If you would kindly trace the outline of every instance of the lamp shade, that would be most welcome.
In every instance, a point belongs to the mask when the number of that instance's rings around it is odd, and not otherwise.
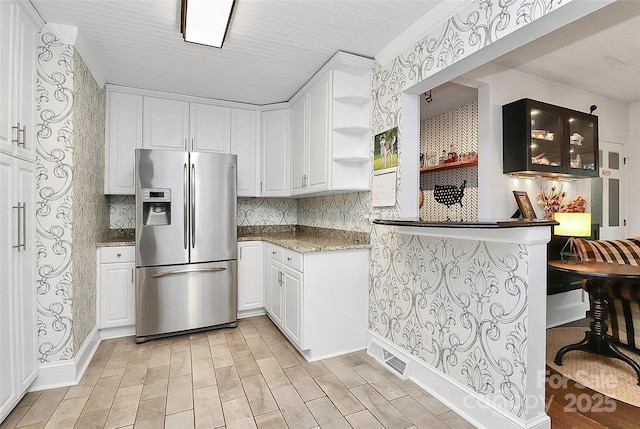
[[[560,223],[554,227],[554,234],[560,236],[583,237],[587,237],[591,235],[591,213],[568,213],[556,212],[553,219]]]

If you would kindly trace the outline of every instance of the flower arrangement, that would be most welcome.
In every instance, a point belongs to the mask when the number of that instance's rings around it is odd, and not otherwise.
[[[564,208],[564,199],[566,196],[566,192],[562,191],[562,189],[557,189],[556,186],[552,186],[549,191],[542,189],[536,194],[537,198],[537,203],[543,206],[545,219],[553,219],[553,213],[560,211]]]

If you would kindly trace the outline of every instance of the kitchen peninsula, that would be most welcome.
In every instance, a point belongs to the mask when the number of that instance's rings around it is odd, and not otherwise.
[[[385,250],[371,253],[372,275],[370,297],[369,354],[392,355],[406,363],[405,375],[478,427],[524,428],[550,428],[550,419],[545,413],[545,323],[546,301],[546,243],[550,240],[553,221],[542,220],[530,221],[515,220],[479,222],[428,222],[413,220],[374,220],[371,236],[372,248]]]

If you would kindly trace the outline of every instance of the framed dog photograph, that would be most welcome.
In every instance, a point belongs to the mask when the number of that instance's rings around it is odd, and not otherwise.
[[[526,220],[534,220],[537,218],[533,207],[529,199],[527,192],[523,191],[515,191],[514,189],[513,193],[520,212],[522,218]]]
[[[378,134],[374,138],[374,171],[377,171],[397,167],[398,163],[397,144],[398,146],[398,128],[396,127]]]

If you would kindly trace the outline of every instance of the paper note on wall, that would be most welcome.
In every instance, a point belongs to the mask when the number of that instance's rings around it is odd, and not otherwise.
[[[372,207],[378,207],[395,206],[396,202],[396,168],[395,170],[373,175],[372,194]]]

